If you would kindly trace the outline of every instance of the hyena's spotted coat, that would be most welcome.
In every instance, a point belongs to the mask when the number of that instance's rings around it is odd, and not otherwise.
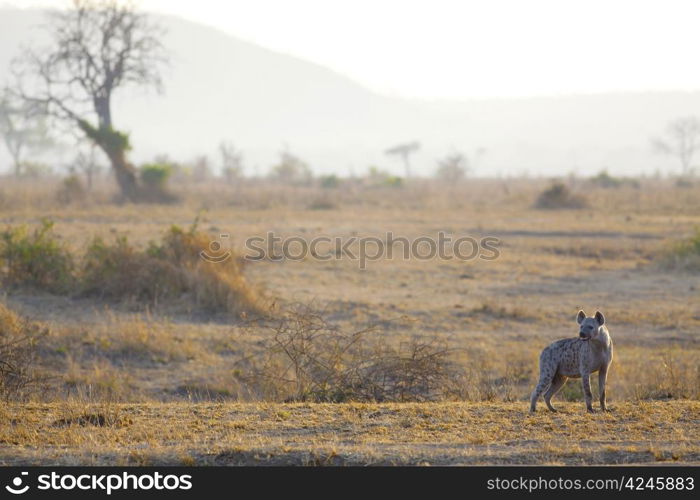
[[[599,375],[599,392],[601,409],[606,410],[606,400],[605,387],[608,370],[613,358],[613,349],[612,340],[606,326],[604,315],[597,311],[594,317],[587,317],[583,311],[578,312],[577,321],[580,326],[579,337],[560,340],[553,343],[544,349],[540,356],[540,379],[531,396],[530,412],[534,412],[539,398],[543,393],[545,402],[551,411],[556,411],[551,403],[551,399],[564,385],[569,377],[577,378],[581,376],[587,411],[592,412],[592,395],[590,385],[590,375],[597,371]]]

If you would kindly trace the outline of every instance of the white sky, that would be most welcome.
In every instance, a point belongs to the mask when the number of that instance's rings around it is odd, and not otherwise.
[[[700,89],[699,45],[697,36],[700,19],[700,1],[696,0],[460,0],[393,1],[387,0],[140,0],[145,9],[173,14],[217,27],[231,34],[275,50],[292,54],[327,66],[381,92],[396,95],[435,98],[456,98],[539,95],[634,90],[680,90]],[[60,6],[68,4],[65,0],[0,0],[0,4],[28,7],[41,5]]]

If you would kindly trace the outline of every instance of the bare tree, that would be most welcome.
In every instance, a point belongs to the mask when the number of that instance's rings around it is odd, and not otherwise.
[[[681,167],[681,175],[685,177],[690,176],[693,172],[692,162],[696,152],[700,149],[700,119],[694,116],[688,116],[674,120],[668,124],[666,132],[666,140],[662,139],[657,139],[653,140],[653,146],[656,151],[676,158],[680,161]]]
[[[279,153],[280,158],[278,163],[273,166],[270,176],[279,181],[292,184],[303,184],[307,183],[312,179],[313,175],[309,166],[306,162],[294,154],[286,147]]]
[[[243,156],[235,147],[231,142],[221,142],[219,146],[219,152],[221,157],[222,167],[222,173],[228,184],[231,184],[236,179],[240,178],[243,173]]]
[[[192,161],[191,165],[189,166],[190,170],[190,178],[192,182],[200,183],[205,181],[209,179],[212,175],[212,171],[209,158],[207,155],[197,155]]]
[[[53,142],[49,135],[45,120],[30,111],[25,103],[11,101],[9,94],[0,97],[0,134],[7,150],[12,158],[14,174],[18,177],[23,174],[22,170],[25,154],[29,151],[43,151],[53,146]]]
[[[410,155],[420,149],[420,142],[414,141],[409,143],[401,144],[395,146],[386,150],[384,154],[390,155],[394,155],[398,156],[402,159],[404,166],[406,179],[411,176],[410,162],[409,159]]]
[[[438,168],[436,174],[437,177],[442,180],[451,183],[456,182],[464,178],[471,169],[468,158],[463,153],[455,152],[438,161]]]
[[[138,199],[138,186],[134,168],[125,157],[130,147],[128,135],[115,129],[113,125],[112,98],[116,90],[130,85],[162,87],[160,68],[166,61],[165,52],[160,40],[164,30],[150,23],[146,15],[137,12],[132,3],[115,0],[73,0],[72,9],[52,13],[47,29],[53,43],[42,50],[27,49],[22,56],[14,61],[14,71],[17,78],[16,92],[25,102],[41,105],[51,117],[73,125],[104,152],[108,158],[124,198],[134,200]]]

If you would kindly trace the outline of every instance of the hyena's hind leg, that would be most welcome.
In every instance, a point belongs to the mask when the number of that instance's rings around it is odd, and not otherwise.
[[[540,377],[538,383],[531,395],[530,402],[530,412],[536,412],[536,405],[539,398],[551,385],[553,381],[554,373],[550,368],[543,364],[541,359],[540,373]]]
[[[568,379],[567,377],[557,373],[554,377],[552,382],[549,388],[544,395],[544,399],[547,406],[552,412],[558,411],[552,406],[551,402],[551,398],[558,393],[565,384]]]

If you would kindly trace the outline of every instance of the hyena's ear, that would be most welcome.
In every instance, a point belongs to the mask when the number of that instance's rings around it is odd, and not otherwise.
[[[584,320],[586,317],[586,313],[582,310],[580,310],[577,315],[576,319],[578,324],[581,324]]]
[[[605,322],[605,318],[603,314],[599,311],[596,311],[595,316],[595,318],[599,324],[600,325],[602,326]]]

